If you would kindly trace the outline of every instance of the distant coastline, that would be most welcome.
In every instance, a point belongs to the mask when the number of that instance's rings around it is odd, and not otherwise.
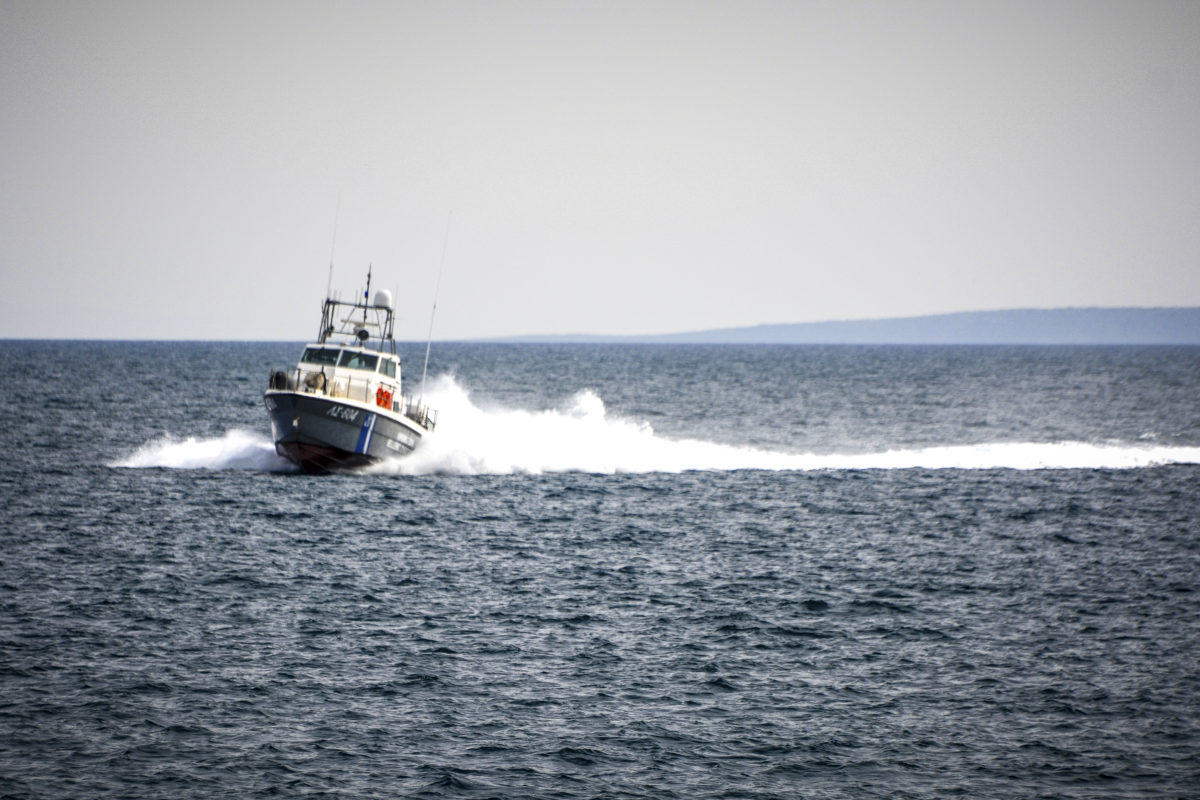
[[[624,336],[573,334],[490,338],[485,341],[513,343],[648,343],[727,344],[951,344],[1128,345],[1200,345],[1200,307],[1126,308],[1021,309],[954,313],[912,317],[762,325],[654,335],[628,335]]]

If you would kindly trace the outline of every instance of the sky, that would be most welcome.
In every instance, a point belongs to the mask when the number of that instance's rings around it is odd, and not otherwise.
[[[397,339],[424,341],[436,297],[435,340],[561,333],[648,334],[760,324],[872,318],[1025,307],[1200,306],[1200,3],[1151,0],[735,2],[506,2],[250,2],[0,0],[0,338],[303,340],[315,335],[332,259],[334,288],[345,298],[360,290],[371,265],[375,283],[398,295]]]

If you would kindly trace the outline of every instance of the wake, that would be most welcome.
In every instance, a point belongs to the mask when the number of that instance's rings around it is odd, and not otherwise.
[[[273,443],[270,438],[260,433],[236,429],[227,432],[221,437],[202,439],[191,437],[182,440],[165,436],[147,443],[125,458],[114,462],[109,466],[125,468],[156,468],[227,470],[248,470],[284,472],[297,471],[291,463],[276,454]]]
[[[435,380],[426,396],[431,407],[439,409],[439,427],[409,456],[370,467],[368,473],[391,475],[492,475],[576,472],[603,474],[751,470],[791,471],[929,469],[1128,469],[1180,463],[1200,464],[1200,447],[1070,442],[1044,443],[995,443],[898,449],[858,454],[791,453],[691,439],[671,439],[655,433],[648,423],[609,416],[601,398],[592,389],[581,390],[559,408],[538,411],[480,407],[451,376]],[[217,438],[157,439],[111,465],[117,467],[292,472],[295,467],[276,454],[267,434],[234,429]]]

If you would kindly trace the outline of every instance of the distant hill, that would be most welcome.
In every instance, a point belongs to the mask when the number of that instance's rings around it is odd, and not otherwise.
[[[771,344],[1139,344],[1154,345],[1177,344],[1200,345],[1200,307],[1167,308],[1096,308],[1030,309],[972,312],[872,320],[763,325],[658,335],[610,336],[579,335],[508,337],[505,342]]]

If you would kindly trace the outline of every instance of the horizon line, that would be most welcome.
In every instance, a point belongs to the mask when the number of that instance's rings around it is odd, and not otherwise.
[[[439,338],[434,337],[431,341],[445,343],[532,343],[559,340],[639,340],[728,334],[735,332],[752,332],[765,329],[874,324],[923,320],[943,320],[947,318],[1009,314],[1059,314],[1068,312],[1200,312],[1200,305],[1165,306],[1093,306],[1027,307],[945,312],[882,317],[837,318],[800,322],[769,322],[658,333],[568,333],[508,334]],[[308,339],[264,338],[253,337],[240,339],[173,337],[112,337],[92,336],[74,337],[0,336],[0,341],[33,341],[160,342],[261,342],[296,343]],[[425,342],[420,339],[404,340],[396,341],[407,344]],[[864,342],[847,342],[847,344],[860,344]],[[914,342],[896,342],[900,344],[910,344]],[[752,342],[728,342],[746,344]]]

